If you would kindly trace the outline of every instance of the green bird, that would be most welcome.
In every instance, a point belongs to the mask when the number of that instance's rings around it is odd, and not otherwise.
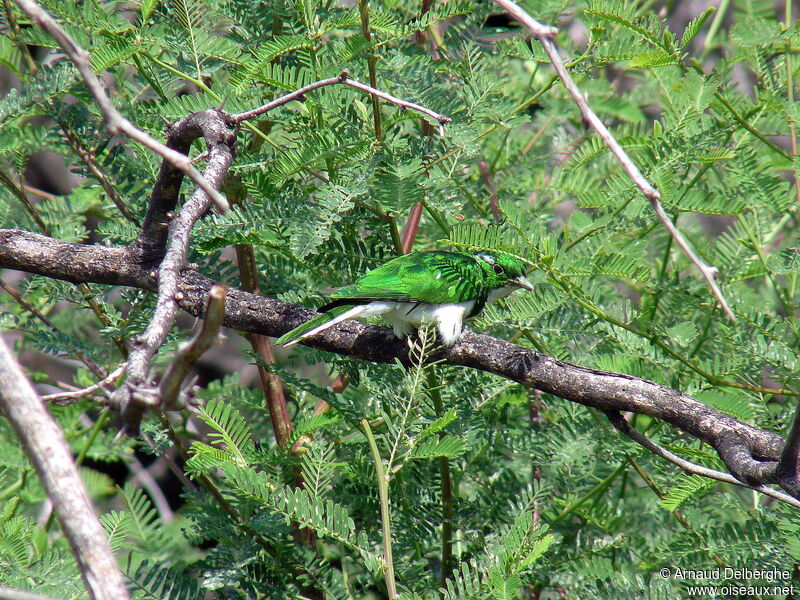
[[[393,326],[394,334],[403,339],[424,322],[435,324],[444,346],[452,346],[462,335],[464,319],[478,315],[486,304],[504,297],[521,288],[532,290],[533,286],[525,276],[525,263],[514,256],[498,251],[485,251],[470,253],[439,251],[423,251],[400,256],[365,274],[352,284],[343,287],[331,294],[331,301],[318,309],[322,314],[297,327],[278,339],[277,344],[290,346],[347,319],[362,318],[379,315]]]

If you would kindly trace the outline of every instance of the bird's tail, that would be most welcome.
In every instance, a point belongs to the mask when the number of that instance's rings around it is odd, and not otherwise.
[[[314,335],[344,320],[356,317],[364,311],[366,307],[365,305],[357,305],[355,306],[346,304],[337,306],[321,314],[293,329],[276,340],[276,344],[288,347],[296,343],[307,337]]]

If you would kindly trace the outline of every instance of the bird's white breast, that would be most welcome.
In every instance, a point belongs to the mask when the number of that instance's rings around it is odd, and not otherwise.
[[[466,302],[437,304],[405,302],[375,301],[369,304],[368,314],[380,314],[393,325],[396,334],[400,337],[404,337],[423,323],[430,323],[436,326],[444,344],[451,345],[456,342],[461,334],[465,317],[472,311],[475,301],[471,300]]]

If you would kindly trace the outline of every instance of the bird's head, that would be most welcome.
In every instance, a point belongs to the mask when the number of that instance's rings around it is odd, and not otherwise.
[[[518,258],[512,255],[497,251],[486,251],[475,254],[476,259],[481,261],[486,278],[487,287],[495,291],[492,300],[505,296],[520,288],[534,290],[533,286],[526,276],[526,264]]]

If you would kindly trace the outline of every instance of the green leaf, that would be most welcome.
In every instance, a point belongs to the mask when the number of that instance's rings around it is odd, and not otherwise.
[[[278,35],[273,37],[268,41],[252,50],[253,58],[253,62],[248,65],[248,69],[255,71],[262,68],[265,64],[273,62],[278,58],[288,53],[298,49],[310,48],[311,44],[308,38],[304,35]]]
[[[512,600],[517,597],[517,594],[522,584],[521,578],[516,574],[506,575],[494,568],[490,573],[489,578],[492,588],[492,596],[497,600]]]
[[[159,0],[141,0],[140,5],[140,14],[139,18],[142,25],[146,24],[146,23],[152,14],[159,2]]]
[[[421,161],[415,157],[407,162],[395,159],[385,161],[378,168],[376,172],[376,181],[371,187],[372,194],[378,201],[380,206],[394,213],[403,213],[423,200],[422,173],[423,169]]]
[[[709,17],[716,11],[716,7],[712,6],[707,8],[697,17],[689,22],[683,34],[680,42],[678,46],[681,49],[685,48],[700,31]]]
[[[421,441],[434,434],[438,433],[444,429],[457,418],[456,413],[453,409],[448,409],[445,414],[428,424],[417,437],[417,441]]]
[[[659,502],[662,507],[669,511],[675,511],[690,499],[699,495],[716,485],[715,481],[708,478],[697,475],[683,475],[678,479],[678,484],[671,487],[667,490],[663,499]]]
[[[617,97],[611,97],[609,98],[598,98],[592,100],[592,105],[598,114],[605,114],[620,119],[620,120],[635,123],[644,122],[646,119],[645,115],[638,105],[626,99]]]
[[[517,567],[520,571],[535,563],[538,559],[544,555],[547,550],[555,543],[555,538],[552,534],[547,534],[538,539],[528,553],[517,563]]]
[[[637,54],[629,60],[629,66],[633,68],[639,68],[643,69],[650,68],[679,65],[681,64],[680,57],[674,54],[666,52],[662,49],[658,48]]]
[[[621,26],[637,35],[638,37],[656,47],[662,47],[662,40],[649,31],[623,16],[607,12],[589,9],[584,9],[584,12],[607,22]]]
[[[210,400],[206,405],[198,408],[198,417],[214,430],[209,435],[217,445],[224,444],[225,449],[233,456],[238,464],[247,465],[247,457],[253,452],[251,433],[249,425],[239,412],[228,403],[218,400]]]
[[[333,183],[329,183],[319,189],[313,199],[315,206],[313,219],[309,214],[309,221],[297,229],[290,237],[290,248],[298,258],[304,258],[316,251],[318,247],[332,235],[331,228],[343,219],[346,213],[352,209],[355,203],[355,199],[365,194],[367,189],[359,186],[347,187]]]
[[[696,338],[699,332],[694,323],[690,322],[683,322],[667,329],[666,332],[670,339],[682,347],[688,347],[691,342]]]
[[[700,401],[740,420],[748,423],[752,423],[755,416],[755,412],[752,403],[754,402],[743,392],[738,392],[734,390],[711,389],[702,391],[696,394],[696,398]]]
[[[442,457],[454,458],[466,452],[466,445],[464,441],[458,438],[448,435],[443,437],[430,438],[426,440],[416,448],[410,458],[415,459],[426,459]]]

